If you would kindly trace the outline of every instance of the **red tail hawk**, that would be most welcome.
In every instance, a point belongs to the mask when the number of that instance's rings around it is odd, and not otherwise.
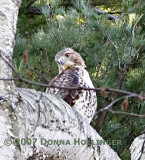
[[[92,88],[94,87],[91,80],[89,75],[86,69],[85,70],[86,66],[84,61],[82,58],[79,53],[75,52],[74,50],[70,48],[65,48],[67,49],[62,50],[56,54],[55,59],[59,69],[59,74],[54,78],[52,80],[49,84],[49,85],[53,85],[65,87],[85,87]],[[46,91],[48,93],[58,94],[61,98],[65,100],[70,106],[78,112],[90,123],[92,119],[96,109],[97,105],[97,101],[96,92],[92,90],[75,90],[65,89],[51,88],[47,88]]]

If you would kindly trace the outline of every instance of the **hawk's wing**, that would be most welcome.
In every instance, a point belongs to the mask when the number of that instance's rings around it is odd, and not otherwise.
[[[76,67],[71,69],[70,69],[66,71],[62,72],[53,79],[52,80],[49,84],[50,85],[65,87],[81,87],[85,86],[86,87],[83,83],[84,83],[82,78],[81,78],[83,73],[81,72],[83,71]],[[78,89],[78,90],[63,89],[55,88],[48,88],[47,87],[46,92],[49,93],[57,94],[69,104],[72,106],[73,106],[75,102],[79,97],[79,95],[80,95],[82,91]]]

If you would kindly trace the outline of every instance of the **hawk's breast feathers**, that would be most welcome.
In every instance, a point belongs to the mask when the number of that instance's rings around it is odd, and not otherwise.
[[[84,90],[78,89],[74,90],[68,89],[48,88],[47,87],[46,92],[56,94],[60,96],[63,99],[78,112],[89,122],[91,121],[95,112],[97,105],[97,101],[96,92],[93,90]],[[89,75],[85,68],[84,68],[80,66],[75,66],[71,68],[63,71],[54,78],[50,83],[50,85],[65,87],[81,87],[94,88],[94,87],[91,80]]]

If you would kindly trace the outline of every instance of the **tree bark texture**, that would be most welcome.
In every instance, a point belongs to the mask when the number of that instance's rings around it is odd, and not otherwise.
[[[20,5],[20,1],[18,0],[0,0],[0,55],[4,56],[11,64],[12,60],[12,56],[14,44],[14,40],[16,31],[16,26],[18,15],[18,10]],[[0,78],[11,78],[12,76],[12,72],[11,70],[4,61],[0,58]],[[14,83],[11,81],[0,81],[0,93],[6,93],[14,89]]]
[[[130,147],[131,156],[131,160],[145,160],[145,133],[139,136],[140,137],[135,138],[131,146]]]
[[[20,159],[22,160],[27,158],[28,159],[32,158],[37,159],[55,159],[80,160],[104,160],[102,159],[111,160],[118,160],[120,159],[114,151],[106,144],[99,145],[98,141],[103,140],[97,133],[86,121],[81,115],[74,110],[64,101],[60,98],[54,95],[40,92],[34,90],[18,88],[15,94],[9,94],[1,97],[0,114],[1,124],[0,128],[1,142],[4,143],[6,139],[10,139],[12,143],[10,146],[8,146],[1,144],[1,152],[5,150],[1,156],[0,154],[0,159],[6,159],[5,157],[9,157],[7,159]],[[29,145],[26,141],[26,145],[21,144],[22,139],[31,139],[32,141]],[[17,144],[17,139],[20,139],[19,146]],[[59,143],[55,145],[54,141],[57,141],[58,139]],[[37,140],[35,144],[32,143],[34,139]],[[64,144],[60,143],[62,140]]]

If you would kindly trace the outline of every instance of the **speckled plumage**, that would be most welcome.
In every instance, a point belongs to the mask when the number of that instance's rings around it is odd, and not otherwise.
[[[85,68],[86,67],[84,62],[81,56],[76,52],[70,48],[67,48],[57,53],[55,57],[55,60],[58,64],[59,69],[59,73],[54,79],[53,77],[52,81],[48,84],[53,85],[65,87],[85,87],[92,88],[94,87],[87,71]],[[96,92],[92,90],[75,90],[65,89],[51,88],[47,88],[46,91],[47,93],[51,93],[59,95],[62,99],[63,99],[78,112],[90,123],[94,115],[97,105],[97,101]],[[65,54],[69,54],[69,57],[64,57]],[[63,62],[63,64],[62,65],[58,62]],[[66,65],[64,68],[64,64]]]

